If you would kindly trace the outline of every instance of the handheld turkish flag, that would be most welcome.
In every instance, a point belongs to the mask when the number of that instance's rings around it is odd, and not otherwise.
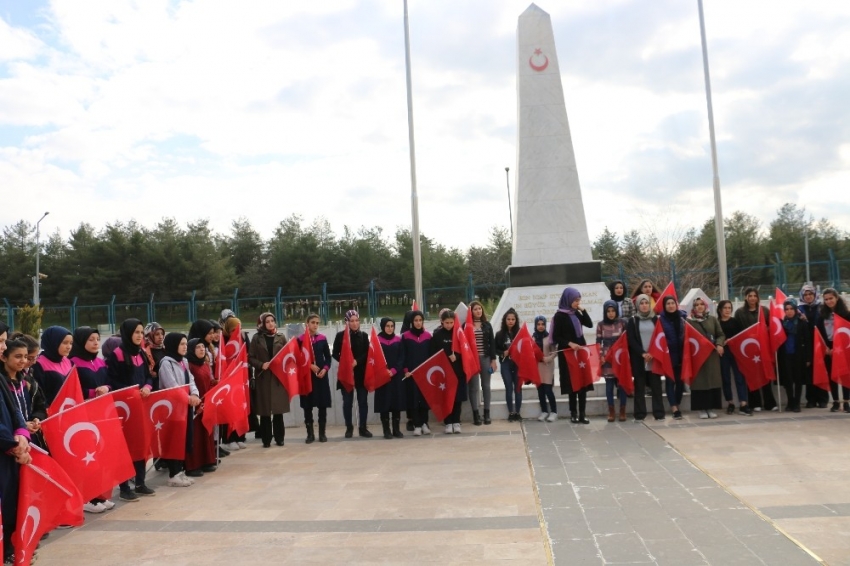
[[[663,308],[664,298],[668,296],[672,296],[678,304],[678,298],[676,292],[675,287],[672,280],[665,288],[660,295],[655,305],[654,310],[655,314],[661,314]]]
[[[138,387],[134,386],[116,390],[108,395],[113,399],[117,414],[122,418],[122,430],[132,461],[146,460],[150,454],[150,432],[144,416],[144,407]]]
[[[695,377],[711,354],[715,349],[715,345],[707,338],[695,329],[691,324],[686,322],[685,325],[685,334],[682,369],[682,379],[686,384],[690,385]]]
[[[53,457],[67,473],[79,490],[84,500],[88,501],[135,475],[133,465],[122,430],[121,423],[111,395],[103,395],[66,410],[42,422],[42,430]]]
[[[763,322],[759,321],[726,341],[726,346],[730,350],[747,382],[749,391],[755,391],[766,385],[771,381],[767,376],[765,358],[770,356],[769,348],[759,338],[759,330],[765,326]]]
[[[303,396],[308,395],[312,392],[312,371],[311,367],[315,362],[315,358],[312,345],[312,338],[306,329],[299,341],[300,353],[298,357],[298,370],[299,394]]]
[[[348,392],[353,391],[355,385],[354,376],[354,359],[351,346],[350,331],[347,325],[343,331],[343,341],[341,349],[337,372],[337,379]]]
[[[627,336],[624,332],[611,347],[606,356],[606,361],[610,363],[613,373],[617,377],[619,385],[621,386],[627,395],[634,395],[634,388],[630,356],[628,345]]]
[[[826,345],[820,332],[816,330],[814,334],[813,359],[813,385],[826,391],[830,391],[829,379],[829,375],[826,367],[825,360]]]
[[[270,361],[269,369],[277,378],[286,390],[291,401],[293,397],[300,394],[300,386],[298,377],[299,369],[298,359],[302,355],[301,348],[297,340],[290,340]]]
[[[418,310],[417,303],[415,299],[412,302],[410,311],[414,311]]]
[[[182,386],[165,389],[152,393],[142,400],[145,407],[146,425],[150,433],[151,443],[151,450],[154,457],[175,460],[186,460],[186,442],[189,388],[188,384]]]
[[[480,352],[478,352],[477,343],[475,333],[474,320],[471,308],[467,309],[466,320],[463,331],[467,343],[471,352],[471,357],[475,365],[469,369],[476,370],[471,372],[467,372],[467,381],[469,381],[475,374],[480,373],[483,369],[480,364]],[[464,363],[466,363],[465,356],[464,359]]]
[[[246,397],[240,372],[234,371],[205,394],[202,415],[202,422],[210,433],[217,424],[228,424],[230,429],[240,434],[248,429],[247,419],[245,413]]]
[[[774,353],[784,344],[787,338],[782,323],[784,316],[784,303],[787,297],[783,291],[777,287],[775,290],[775,299],[771,301],[769,312],[770,313],[769,330],[771,348]]]
[[[57,414],[69,407],[75,406],[83,402],[84,398],[77,369],[73,367],[65,379],[56,396],[47,411],[49,416]]]
[[[222,346],[224,358],[229,365],[237,357],[244,344],[241,331],[241,325],[237,325],[231,332],[226,343]]]
[[[375,327],[372,327],[369,348],[367,355],[364,382],[367,391],[373,391],[389,382],[390,380],[387,364]]]
[[[839,315],[835,313],[833,317],[834,325],[831,374],[832,380],[840,384],[844,387],[850,387],[850,323]]]
[[[83,511],[84,500],[71,478],[54,459],[38,447],[32,446],[30,452],[32,463],[20,468],[17,520],[17,529],[12,537],[15,549],[15,565],[28,566],[31,562],[35,550],[43,535],[61,525],[81,526],[84,522]]]
[[[213,361],[215,380],[221,381],[226,374],[227,376],[228,365],[225,357],[223,354],[223,348],[219,347],[213,352],[214,356]]]
[[[460,323],[459,316],[455,312],[454,319],[454,324],[452,334],[452,347],[454,352],[460,354],[462,365],[466,379],[467,383],[479,372],[480,366],[479,360],[473,349],[468,342],[467,337]],[[468,314],[472,309],[467,309]]]
[[[432,356],[411,372],[415,382],[437,420],[444,420],[453,410],[458,383],[458,379],[444,350],[441,350]]]
[[[649,349],[647,351],[652,357],[652,372],[656,374],[663,375],[671,379],[675,379],[673,367],[665,334],[660,319],[656,322]]]
[[[769,381],[776,381],[775,353],[772,348],[771,343],[771,339],[769,329],[769,321],[765,321],[764,316],[765,309],[758,307],[758,319],[759,325],[757,328],[758,339],[761,346],[761,351],[765,353],[763,366],[765,378]]]
[[[567,362],[570,375],[571,384],[573,392],[578,392],[588,387],[592,386],[596,378],[600,372],[600,367],[599,348],[597,344],[587,346],[582,346],[575,350],[571,348],[564,351],[564,357]]]
[[[507,355],[513,360],[517,367],[517,371],[519,378],[515,389],[520,390],[523,380],[532,383],[536,386],[539,386],[541,382],[538,364],[538,356],[536,356],[535,349],[539,351],[528,330],[527,326],[523,324],[512,342]]]

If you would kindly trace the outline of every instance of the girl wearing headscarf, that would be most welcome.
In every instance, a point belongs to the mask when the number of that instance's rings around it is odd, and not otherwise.
[[[636,313],[636,309],[633,300],[627,296],[627,289],[625,283],[620,280],[615,280],[609,283],[610,299],[616,304],[619,318],[625,319],[632,316]]]
[[[402,353],[404,365],[405,382],[411,384],[410,393],[407,399],[408,412],[412,417],[414,429],[412,435],[417,436],[424,434],[430,434],[430,429],[428,425],[429,407],[424,397],[412,377],[411,372],[427,360],[430,356],[430,341],[432,336],[424,327],[424,314],[420,311],[410,311],[410,327],[402,333]]]
[[[698,372],[694,377],[690,386],[691,392],[691,410],[698,411],[701,419],[718,417],[714,410],[722,407],[721,387],[722,383],[720,358],[724,353],[726,338],[719,321],[710,313],[711,305],[710,300],[705,293],[698,289],[698,295],[693,300],[687,322],[690,326],[715,345],[715,351],[711,353]]]
[[[733,401],[732,381],[734,377],[734,384],[738,399],[740,413],[751,417],[753,413],[752,409],[748,404],[748,389],[746,381],[739,369],[731,350],[725,348],[721,358],[721,379],[723,395],[727,404],[727,414],[734,414],[735,408]],[[722,299],[717,305],[718,321],[727,341],[743,330],[740,322],[732,316],[733,308],[731,301]]]
[[[801,403],[802,389],[805,379],[807,367],[810,363],[811,356],[810,352],[811,346],[810,339],[811,335],[807,321],[803,319],[798,310],[796,299],[788,298],[783,302],[784,318],[782,324],[786,339],[778,351],[778,378],[785,389],[788,402],[787,411],[796,412],[801,412]]]
[[[30,435],[30,443],[46,449],[46,445],[41,430],[40,422],[48,418],[44,396],[37,383],[24,375],[24,369],[27,364],[28,345],[24,341],[12,338],[6,342],[6,352],[0,355],[0,373],[5,377],[6,383],[18,409],[23,417]]]
[[[759,307],[761,310],[763,324],[769,327],[770,319],[770,315],[767,307],[760,306],[760,297],[757,289],[753,287],[744,288],[745,303],[737,309],[734,316],[738,321],[743,331],[758,322],[759,318]],[[774,411],[778,411],[778,407],[770,382],[758,390],[748,392],[749,406],[755,411],[767,410]]]
[[[538,395],[541,408],[541,413],[537,420],[541,421],[556,422],[558,418],[556,399],[553,388],[554,382],[554,361],[556,354],[550,341],[548,340],[547,321],[543,315],[537,315],[534,320],[534,330],[532,337],[544,356],[538,362],[538,370],[541,380],[538,390]]]
[[[380,414],[384,439],[402,438],[403,434],[400,429],[400,412],[405,405],[403,380],[403,371],[404,363],[402,346],[400,337],[394,333],[395,323],[392,318],[385,317],[380,320],[381,331],[377,336],[387,364],[390,381],[384,385],[376,389],[374,395],[374,411]],[[390,414],[392,414],[392,429],[390,429]]]
[[[139,387],[142,398],[146,398],[152,390],[152,378],[150,374],[148,361],[142,349],[144,334],[144,327],[139,319],[127,319],[120,325],[120,332],[121,342],[109,356],[106,361],[109,385],[113,390],[128,387]],[[131,492],[128,480],[120,484],[120,499],[131,502],[138,500],[138,496],[153,496],[156,492],[145,484],[145,460],[133,462],[135,469],[135,490]]]
[[[817,327],[827,345],[825,360],[828,373],[832,374],[832,352],[835,328],[836,316],[846,321],[850,321],[850,312],[836,290],[832,288],[826,288],[822,294],[822,305]],[[833,402],[830,412],[839,412],[839,384],[830,377],[830,385]],[[850,413],[850,388],[842,386],[841,390],[843,401],[843,409],[844,413]]]
[[[480,372],[471,378],[468,385],[469,400],[473,410],[473,424],[477,426],[482,424],[490,425],[491,386],[490,381],[492,373],[497,370],[494,334],[492,326],[488,321],[481,302],[475,300],[470,302],[469,308],[472,312],[473,323],[477,349],[479,356]],[[483,390],[484,412],[483,422],[479,413],[479,401],[478,390]]]
[[[205,472],[215,472],[217,468],[216,464],[217,460],[214,434],[207,430],[202,422],[203,402],[196,407],[196,416],[192,421],[192,436],[193,440],[191,448],[187,453],[185,465],[186,470],[185,475],[190,478],[203,476]],[[188,369],[191,374],[198,392],[198,395],[202,400],[213,386],[213,378],[210,366],[207,360],[207,349],[203,341],[197,337],[188,341],[184,359],[187,363]]]
[[[496,334],[494,339],[495,349],[499,357],[501,374],[505,389],[505,396],[509,413],[508,422],[521,422],[522,389],[518,385],[519,378],[516,363],[509,357],[509,350],[520,328],[519,316],[514,308],[509,308],[503,315],[500,329]]]
[[[809,358],[805,373],[806,399],[806,408],[826,408],[829,398],[829,392],[813,385],[813,355],[814,333],[817,329],[821,309],[820,300],[817,294],[817,290],[811,285],[805,284],[800,291],[800,301],[798,305],[798,310],[802,319],[806,321],[809,331]]]
[[[150,322],[145,326],[144,331],[145,339],[143,348],[148,357],[149,367],[153,382],[153,390],[159,390],[158,379],[158,367],[161,360],[165,355],[164,344],[165,331],[159,323],[155,322]]]
[[[217,347],[222,349],[223,362],[229,363],[236,351],[225,349],[233,337],[233,333],[241,329],[241,320],[234,315],[231,310],[225,309],[222,313],[222,317],[227,315],[223,322],[212,321],[214,330],[218,327],[222,329],[218,334],[220,338]],[[252,375],[253,368],[249,365],[248,387],[246,391],[246,399],[250,403],[249,426],[249,431],[255,431],[255,437],[259,436],[259,424],[254,409],[256,405],[255,384]],[[245,434],[240,435],[233,431],[228,432],[227,427],[223,425],[220,430],[226,441],[225,447],[230,451],[234,451],[247,448]],[[242,332],[241,337],[244,344],[250,344],[247,333]]]
[[[581,327],[593,328],[593,323],[587,311],[581,308],[581,293],[573,287],[566,287],[562,293],[559,303],[558,311],[553,315],[550,340],[558,351],[559,367],[559,380],[562,394],[568,394],[571,419],[571,423],[589,424],[586,415],[586,398],[587,392],[593,389],[592,385],[577,391],[573,390],[564,350],[569,349],[575,350],[587,344]]]
[[[185,334],[173,332],[166,335],[163,342],[165,356],[161,359],[159,376],[161,389],[168,389],[188,385],[189,389],[186,444],[186,451],[190,452],[193,442],[193,427],[194,415],[192,408],[197,407],[200,403],[199,391],[189,370],[188,365],[184,358],[187,353],[188,343]],[[169,478],[167,484],[172,487],[188,487],[195,482],[183,472],[185,455],[183,459],[168,460]]]
[[[467,398],[466,378],[463,368],[461,355],[453,351],[452,345],[454,322],[454,312],[449,309],[443,309],[440,314],[441,326],[434,331],[430,343],[430,355],[434,355],[442,349],[449,359],[458,382],[452,412],[444,420],[445,434],[461,434],[460,415],[462,404]]]
[[[643,279],[636,288],[632,297],[633,302],[637,300],[638,295],[643,294],[649,298],[651,310],[654,310],[656,302],[661,298],[660,292],[651,280],[647,279]]]
[[[51,405],[72,367],[72,362],[67,358],[70,353],[73,339],[70,331],[60,326],[51,326],[44,331],[41,337],[41,344],[42,352],[33,367],[33,376],[43,391],[47,405]]]
[[[289,393],[269,369],[270,362],[285,345],[287,341],[283,334],[278,333],[275,316],[267,311],[258,317],[257,330],[250,343],[248,360],[255,372],[255,385],[257,392],[257,413],[260,419],[260,429],[263,446],[269,448],[273,437],[277,446],[284,446],[285,430],[283,414],[290,411]]]
[[[634,382],[634,413],[635,421],[643,421],[647,415],[645,388],[648,384],[651,391],[653,415],[656,421],[665,420],[661,383],[661,376],[652,372],[653,363],[652,356],[648,353],[658,317],[654,313],[651,307],[651,299],[646,295],[641,294],[635,298],[637,314],[627,320],[627,338]]]
[[[373,436],[367,427],[367,418],[368,408],[367,403],[368,393],[364,385],[366,361],[369,347],[369,336],[360,329],[360,321],[358,312],[354,309],[346,311],[345,318],[346,328],[336,334],[333,346],[332,357],[339,363],[345,332],[349,332],[350,344],[354,361],[354,378],[355,386],[353,391],[349,392],[337,380],[337,387],[341,392],[343,399],[343,411],[346,427],[345,438],[351,438],[353,434],[353,426],[352,413],[355,391],[357,398],[359,417],[359,436],[369,438]]]
[[[623,388],[619,383],[613,372],[612,366],[607,356],[611,348],[621,335],[626,332],[626,322],[619,316],[620,308],[615,300],[606,300],[603,305],[603,319],[597,324],[596,333],[596,342],[600,348],[600,358],[602,374],[606,384],[606,395],[608,406],[608,415],[607,422],[615,422],[615,410],[614,395],[615,387],[620,401],[619,414],[619,421],[624,422],[626,418],[626,411],[627,397]]]
[[[319,442],[327,442],[326,430],[327,414],[327,409],[332,406],[332,399],[328,373],[331,367],[331,354],[327,339],[324,335],[318,332],[320,320],[319,314],[308,314],[306,321],[307,329],[311,342],[314,359],[311,369],[312,379],[312,390],[310,394],[300,396],[300,405],[304,412],[307,437],[305,442],[309,444],[315,441],[313,422],[313,408],[318,408]],[[297,340],[303,348],[303,336]]]
[[[674,376],[665,376],[667,397],[674,419],[679,420],[683,418],[679,407],[684,393],[684,383],[681,376],[685,335],[685,321],[686,313],[680,309],[677,301],[674,297],[667,295],[661,299],[663,308],[659,318],[666,340]]]

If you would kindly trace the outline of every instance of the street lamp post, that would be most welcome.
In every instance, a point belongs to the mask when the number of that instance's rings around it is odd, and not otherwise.
[[[40,242],[39,244],[40,236],[40,224],[49,213],[50,212],[45,212],[41,218],[36,222],[36,264],[35,275],[33,278],[33,303],[36,308],[40,305]]]

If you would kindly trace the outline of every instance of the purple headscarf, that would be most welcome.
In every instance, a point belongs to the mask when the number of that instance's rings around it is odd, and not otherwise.
[[[572,287],[565,288],[559,301],[558,312],[562,312],[568,315],[573,325],[576,335],[581,337],[582,333],[581,323],[576,315],[575,311],[571,306],[574,301],[581,298],[580,292],[576,289]],[[550,328],[550,336],[554,335],[554,318],[553,316],[552,324],[552,328]]]

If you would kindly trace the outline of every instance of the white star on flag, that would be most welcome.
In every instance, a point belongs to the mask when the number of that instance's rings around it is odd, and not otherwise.
[[[291,375],[296,373],[296,369],[295,368],[291,368],[287,370],[287,373]]]
[[[753,359],[754,363],[760,363],[760,356],[754,356]]]
[[[86,464],[87,465],[92,462],[95,461],[95,457],[94,459],[95,454],[92,452],[86,452],[86,456],[82,459]]]
[[[158,431],[159,431],[163,428],[164,424],[163,422],[157,421],[155,425],[155,429]]]
[[[445,390],[446,388],[446,384],[445,382],[441,382],[439,386],[440,391],[441,390]]]
[[[586,367],[586,363],[584,362],[579,362],[579,366],[580,368],[584,368]]]

